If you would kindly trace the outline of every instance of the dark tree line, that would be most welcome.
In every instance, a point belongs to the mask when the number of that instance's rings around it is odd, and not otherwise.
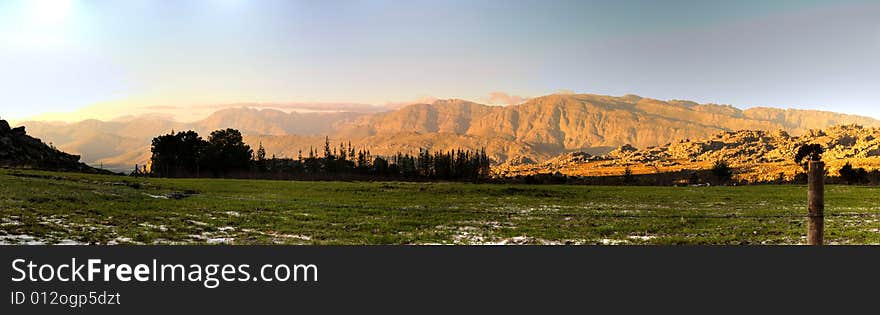
[[[179,132],[160,136],[153,139],[150,175],[162,177],[235,177],[258,178],[311,178],[315,179],[364,178],[475,181],[488,179],[490,171],[490,161],[484,149],[476,151],[465,150],[433,151],[422,149],[414,156],[407,153],[398,153],[390,157],[373,156],[367,148],[355,149],[350,143],[333,146],[327,137],[323,146],[319,151],[312,147],[304,156],[301,151],[296,158],[268,158],[261,143],[256,152],[243,142],[240,132],[233,129],[213,131],[208,139],[204,140],[194,131]],[[136,169],[136,174],[146,173]]]
[[[185,177],[224,176],[231,173],[249,170],[253,153],[252,149],[244,143],[240,132],[233,129],[213,131],[206,141],[193,131],[178,132],[160,136],[152,140],[151,174],[162,177]]]
[[[868,171],[864,168],[854,168],[851,163],[848,162],[838,171],[840,182],[850,185],[862,185],[867,184],[876,185],[880,184],[880,170],[876,170]]]

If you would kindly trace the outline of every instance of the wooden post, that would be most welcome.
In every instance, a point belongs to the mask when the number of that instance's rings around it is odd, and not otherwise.
[[[824,162],[818,161],[810,161],[809,165],[808,188],[809,186],[808,197],[808,233],[807,237],[808,245],[823,245],[824,215]]]

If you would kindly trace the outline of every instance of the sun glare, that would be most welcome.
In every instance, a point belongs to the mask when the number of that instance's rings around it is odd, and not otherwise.
[[[17,9],[12,11],[12,16],[7,25],[0,30],[0,39],[5,43],[0,43],[23,49],[54,49],[70,43],[71,27],[76,5],[75,0],[31,0],[21,2]]]
[[[72,12],[73,6],[73,0],[29,0],[27,11],[31,22],[32,22],[44,25],[55,25],[64,22]]]

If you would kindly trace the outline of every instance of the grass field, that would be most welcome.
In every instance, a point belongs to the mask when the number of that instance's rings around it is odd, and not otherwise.
[[[542,186],[448,183],[350,182],[308,182],[194,179],[153,179],[0,169],[0,244],[547,244],[803,244],[805,237],[806,189],[802,186],[686,187],[654,187]],[[826,193],[826,242],[833,244],[880,244],[880,188],[830,185]]]

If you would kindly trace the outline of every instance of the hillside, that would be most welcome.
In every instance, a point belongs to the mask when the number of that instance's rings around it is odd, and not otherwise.
[[[618,97],[587,94],[555,94],[532,99],[520,105],[504,106],[489,106],[462,100],[439,100],[429,104],[414,104],[392,111],[377,113],[320,112],[302,113],[266,109],[258,110],[245,107],[220,110],[207,118],[193,123],[179,123],[160,116],[141,116],[106,122],[91,120],[70,124],[43,122],[25,122],[31,132],[67,151],[81,154],[87,163],[99,163],[119,169],[129,169],[136,163],[145,164],[151,137],[174,130],[193,129],[206,137],[211,130],[230,127],[240,129],[254,148],[262,142],[270,155],[294,157],[298,151],[320,146],[325,135],[336,141],[350,142],[357,147],[369,147],[374,154],[391,154],[397,151],[414,151],[421,147],[443,150],[459,147],[472,149],[486,147],[491,158],[498,163],[509,161],[542,161],[562,153],[582,151],[597,155],[604,154],[627,143],[639,148],[662,145],[680,140],[707,138],[720,132],[743,130],[784,131],[793,135],[801,135],[812,129],[848,124],[857,124],[869,127],[880,127],[880,121],[871,118],[820,111],[761,108],[742,110],[726,105],[706,104],[677,100],[664,101],[631,95]]]
[[[459,100],[438,101],[432,104],[415,104],[397,111],[363,117],[345,126],[340,133],[352,137],[403,132],[463,134],[484,137],[498,137],[534,145],[548,152],[603,147],[616,147],[626,143],[641,147],[663,144],[681,139],[706,137],[720,131],[749,130],[784,130],[793,134],[800,134],[810,129],[853,123],[869,126],[880,126],[880,121],[869,118],[828,112],[758,108],[743,111],[729,106],[696,103],[685,101],[663,101],[630,95],[621,97],[594,95],[566,95],[556,94],[533,99],[521,105],[502,107],[487,106]]]
[[[752,182],[763,182],[781,179],[790,180],[804,171],[792,161],[798,149],[805,144],[819,143],[826,149],[823,159],[827,164],[830,174],[837,175],[837,170],[847,163],[870,170],[880,169],[880,128],[867,128],[857,125],[843,125],[820,130],[812,130],[800,136],[793,136],[783,131],[744,130],[732,132],[722,132],[708,138],[697,140],[685,139],[661,146],[638,148],[626,145],[604,155],[593,155],[581,152],[567,153],[541,163],[506,163],[495,168],[496,174],[508,177],[522,175],[559,173],[574,176],[620,176],[629,168],[634,175],[709,169],[717,160],[727,161],[735,170],[735,178]]]
[[[39,139],[28,136],[24,127],[11,128],[7,121],[0,119],[0,167],[35,169],[65,171],[72,171],[96,173],[100,171],[79,162],[79,156],[68,154],[58,150],[44,143]]]

